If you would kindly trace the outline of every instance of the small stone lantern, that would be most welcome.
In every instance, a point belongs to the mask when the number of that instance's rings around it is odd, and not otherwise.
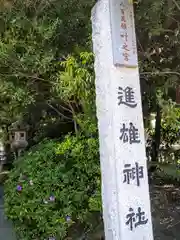
[[[13,152],[15,152],[17,157],[20,156],[21,152],[28,146],[27,137],[27,127],[24,126],[24,125],[17,122],[13,124],[10,130],[10,138],[11,148]]]
[[[6,159],[6,154],[4,145],[0,140],[0,166],[1,166],[6,163],[7,157]]]

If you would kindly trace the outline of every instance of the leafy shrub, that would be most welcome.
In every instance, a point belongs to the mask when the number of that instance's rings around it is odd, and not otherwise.
[[[7,215],[14,223],[18,235],[18,239],[26,240],[35,239],[41,240],[48,239],[64,239],[74,233],[73,228],[77,228],[80,224],[83,226],[83,232],[92,227],[93,223],[92,216],[95,212],[99,212],[101,207],[100,192],[100,174],[99,163],[98,140],[95,138],[89,138],[81,136],[76,137],[68,135],[62,143],[51,141],[46,141],[41,143],[33,148],[16,162],[13,170],[10,172],[9,177],[5,185],[5,210]],[[75,234],[74,236],[69,239],[76,239]]]

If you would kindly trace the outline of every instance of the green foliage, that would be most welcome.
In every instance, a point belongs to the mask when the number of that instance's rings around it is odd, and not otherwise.
[[[59,71],[57,79],[54,84],[54,90],[56,94],[61,100],[65,101],[73,115],[75,113],[75,109],[79,106],[82,108],[83,112],[90,116],[95,112],[95,91],[94,78],[95,80],[94,73],[94,66],[93,62],[94,58],[92,52],[82,52],[75,56],[69,55],[66,60],[61,62],[60,64],[63,69],[62,71]]]
[[[97,121],[97,120],[93,114],[91,117],[81,114],[78,114],[76,120],[77,118],[77,122],[80,127],[81,131],[85,136],[92,137],[96,137],[98,138]]]
[[[93,212],[99,212],[101,209],[100,186],[100,174],[99,163],[98,140],[95,138],[87,138],[82,136],[76,137],[70,136],[66,136],[62,143],[50,141],[46,141],[41,143],[23,156],[15,163],[15,168],[10,172],[9,177],[5,185],[5,207],[7,215],[13,222],[19,235],[18,239],[26,240],[35,239],[47,239],[51,236],[55,236],[57,240],[64,239],[71,234],[73,227],[80,223],[84,225],[82,235],[87,230],[92,228],[93,224],[92,220]],[[22,191],[17,191],[17,185],[22,186]],[[50,201],[49,197],[54,196],[56,201]],[[71,220],[67,220],[67,216],[70,216]],[[72,239],[76,239],[76,237],[71,235]]]
[[[177,106],[175,102],[168,96],[168,88],[166,85],[167,81],[164,86],[159,89],[157,89],[156,98],[157,96],[157,101],[162,110],[162,126],[165,128],[171,126],[171,129],[178,131],[180,122],[180,110]]]
[[[79,1],[55,0],[51,1],[45,0],[39,0],[35,1],[31,0],[18,0],[14,1],[2,0],[0,3],[0,81],[1,96],[0,101],[2,107],[0,108],[1,122],[10,124],[25,115],[29,114],[29,106],[41,103],[46,104],[48,100],[51,103],[55,98],[58,105],[62,104],[61,99],[52,91],[52,87],[59,76],[58,72],[64,68],[58,63],[70,53],[74,51],[79,52],[82,47],[88,49],[90,45],[89,43],[90,27],[90,11],[93,1]],[[5,95],[8,91],[8,96]],[[72,82],[68,84],[71,86]]]
[[[65,98],[66,101],[74,98],[80,101],[83,99],[84,100],[88,98],[94,91],[93,66],[93,54],[91,53],[85,52],[81,52],[79,56],[76,57],[70,56],[64,61],[59,64],[64,68],[64,71],[59,72],[59,80],[56,84],[57,88],[57,90],[62,98]]]

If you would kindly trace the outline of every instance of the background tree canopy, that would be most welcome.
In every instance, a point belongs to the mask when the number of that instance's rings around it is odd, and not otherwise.
[[[93,59],[91,55],[80,53],[82,50],[88,52],[91,44],[90,37],[90,10],[93,3],[84,1],[80,4],[73,1],[26,1],[21,1],[5,1],[1,2],[0,29],[0,85],[2,102],[1,107],[1,125],[5,125],[10,124],[16,120],[25,118],[28,123],[32,128],[32,132],[30,136],[34,136],[34,131],[39,129],[40,122],[52,119],[54,125],[55,118],[64,122],[65,120],[72,121],[72,116],[76,112],[81,112],[81,104],[85,105],[85,101],[81,99],[80,94],[86,95],[85,87],[91,88],[85,85],[90,83],[93,73]],[[70,58],[69,54],[76,55]],[[72,78],[76,78],[76,80],[72,82]],[[73,77],[71,76],[71,66],[72,70]],[[73,8],[76,4],[77,8]],[[86,81],[82,83],[82,79]],[[68,99],[66,97],[70,94]]]

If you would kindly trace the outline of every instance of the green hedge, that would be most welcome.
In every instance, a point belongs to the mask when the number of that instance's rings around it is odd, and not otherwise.
[[[16,162],[14,168],[10,173],[5,185],[5,210],[7,215],[13,222],[18,235],[18,240],[47,239],[54,239],[58,240],[67,238],[68,235],[72,237],[68,239],[77,239],[75,233],[79,225],[83,226],[82,234],[93,226],[92,214],[102,211],[101,210],[100,185],[99,152],[98,151],[98,140],[94,138],[67,136],[61,144],[53,141],[49,141],[43,142],[33,148]]]

